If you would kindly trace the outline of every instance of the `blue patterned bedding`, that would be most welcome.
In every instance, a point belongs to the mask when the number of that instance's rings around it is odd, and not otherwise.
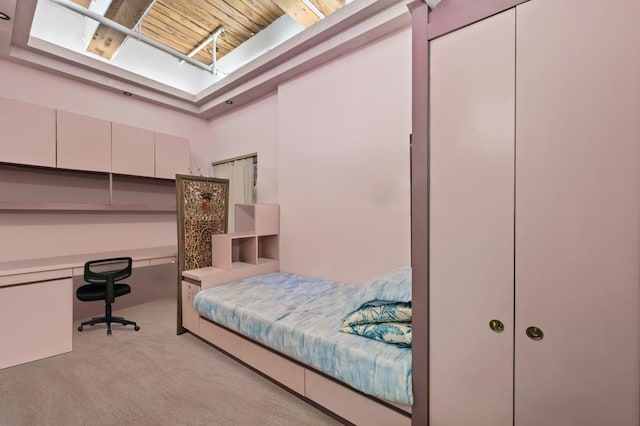
[[[196,295],[194,305],[200,315],[250,338],[370,395],[393,402],[412,405],[413,401],[411,386],[411,348],[403,348],[358,336],[339,332],[343,318],[348,313],[360,306],[359,298],[363,297],[362,288],[342,283],[330,282],[288,273],[279,272],[250,278],[203,290]]]

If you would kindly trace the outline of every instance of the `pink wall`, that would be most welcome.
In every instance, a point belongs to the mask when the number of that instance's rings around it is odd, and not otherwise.
[[[410,264],[410,205],[409,136],[411,128],[411,45],[410,30],[405,30],[280,86],[278,96],[279,200],[281,207],[281,266],[283,270],[357,284],[394,267]]]
[[[410,212],[409,137],[411,122],[410,30],[407,29],[305,74],[280,86],[278,93],[210,123],[209,134],[212,141],[211,156],[216,160],[258,151],[258,196],[260,201],[280,203],[281,207],[281,270],[359,284],[378,274],[398,266],[410,264]]]
[[[266,203],[277,203],[278,197],[277,110],[278,106],[276,93],[255,101],[250,105],[209,122],[208,138],[214,146],[211,156],[211,162],[219,161],[252,153],[258,153],[257,202]],[[209,164],[206,172],[210,171]]]
[[[258,152],[258,202],[278,202],[282,208],[281,256],[283,269],[318,277],[360,283],[384,271],[410,262],[409,171],[410,93],[410,33],[408,29],[340,58],[280,86],[278,94],[269,95],[239,110],[209,122],[181,113],[30,68],[0,60],[0,70],[6,83],[3,96],[35,104],[69,111],[189,138],[192,144],[192,169],[210,175],[210,162],[254,152]],[[168,215],[35,214],[24,215],[1,213],[0,237],[14,242],[13,247],[2,245],[0,257],[5,260],[85,252],[85,235],[96,230],[105,237],[98,245],[105,250],[118,249],[125,240],[128,248],[176,243],[175,223]]]
[[[0,261],[7,261],[32,258],[176,244],[177,236],[175,214],[106,214],[84,213],[0,213]],[[4,80],[1,96],[47,107],[64,110],[184,137],[191,139],[192,163],[201,167],[207,164],[204,135],[207,125],[204,120],[112,92],[0,59],[0,74]]]

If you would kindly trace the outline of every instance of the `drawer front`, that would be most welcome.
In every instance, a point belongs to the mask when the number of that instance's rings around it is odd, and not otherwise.
[[[304,368],[298,364],[263,347],[201,317],[200,329],[202,338],[246,363],[257,370],[278,381],[278,382],[301,395],[304,395]]]
[[[310,370],[305,369],[305,396],[355,424],[363,424],[374,426],[411,426],[411,421],[410,415],[404,415],[373,401],[367,397],[363,396],[336,382]]]

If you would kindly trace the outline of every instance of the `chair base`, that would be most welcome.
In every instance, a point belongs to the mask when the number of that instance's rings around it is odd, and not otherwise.
[[[139,332],[140,328],[134,321],[130,321],[120,317],[112,317],[109,322],[105,317],[95,317],[90,320],[83,322],[78,327],[78,331],[83,331],[83,327],[87,325],[93,326],[100,323],[107,323],[107,335],[112,335],[111,327],[111,323],[118,323],[124,325],[134,325],[134,330]]]
[[[139,332],[140,328],[136,322],[128,320],[122,317],[113,317],[111,314],[111,305],[107,303],[106,308],[105,316],[101,317],[95,317],[90,320],[85,321],[77,328],[79,332],[83,331],[83,327],[87,325],[93,326],[100,323],[107,323],[107,335],[112,335],[111,327],[111,323],[118,323],[124,325],[134,325],[134,330]]]

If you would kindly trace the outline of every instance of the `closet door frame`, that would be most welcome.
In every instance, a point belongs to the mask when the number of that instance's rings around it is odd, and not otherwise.
[[[488,0],[482,3],[488,8],[494,8],[494,12],[482,16],[474,11],[464,10],[469,3],[456,0],[443,0],[434,13],[429,13],[424,1],[415,1],[410,6],[413,16],[413,73],[412,182],[412,255],[414,298],[414,317],[424,318],[428,317],[429,287],[429,247],[427,243],[429,232],[429,178],[422,170],[428,170],[429,160],[428,120],[429,102],[428,44],[424,42],[456,29],[527,1],[512,1]],[[428,398],[429,394],[428,383],[429,373],[428,348],[428,321],[414,322],[414,348],[413,383],[416,401],[413,407],[413,425],[429,425]],[[476,5],[471,5],[471,9],[477,9]],[[428,14],[428,19],[423,18]]]
[[[416,0],[408,5],[412,18],[412,122],[411,197],[412,203],[411,226],[411,259],[412,267],[414,319],[413,330],[413,389],[415,401],[412,410],[412,424],[419,426],[429,425],[429,371],[428,344],[429,266],[429,177],[427,172],[429,168],[429,138],[428,134],[429,100],[429,41],[473,23],[516,6],[530,0],[485,0],[481,2],[472,2],[456,0],[443,0],[434,10],[430,10],[424,0]]]
[[[439,425],[512,426],[513,414],[514,263],[515,97],[515,9],[510,9],[431,42],[430,143],[430,278],[429,334],[430,344],[430,422]]]

